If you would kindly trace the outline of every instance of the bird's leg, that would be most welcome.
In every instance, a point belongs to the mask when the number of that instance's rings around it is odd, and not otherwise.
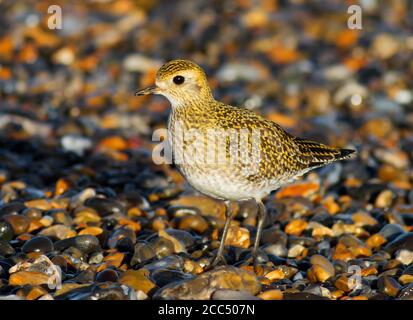
[[[263,227],[266,215],[266,209],[264,205],[261,200],[257,201],[257,207],[258,205],[257,216],[258,220],[257,225],[257,229],[256,236],[252,253],[254,268],[254,270],[256,270],[257,262],[257,255],[261,237]]]
[[[226,219],[221,239],[220,244],[218,251],[211,264],[212,266],[216,266],[222,260],[225,264],[226,262],[223,253],[224,248],[226,239],[231,221],[233,217],[233,214],[231,206],[231,202],[227,200],[226,202],[225,200],[226,212],[225,210]]]

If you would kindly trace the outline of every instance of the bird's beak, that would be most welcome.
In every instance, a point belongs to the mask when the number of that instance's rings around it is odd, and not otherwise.
[[[151,94],[156,94],[160,91],[158,91],[159,88],[155,85],[148,87],[144,89],[140,90],[135,93],[135,96],[141,96]]]

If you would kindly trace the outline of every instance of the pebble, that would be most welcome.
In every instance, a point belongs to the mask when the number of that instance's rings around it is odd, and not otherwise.
[[[394,278],[387,276],[381,276],[383,277],[379,277],[377,285],[378,287],[379,292],[380,292],[387,295],[392,297],[396,297],[400,291],[401,290],[401,286]]]
[[[282,300],[283,298],[283,294],[281,290],[267,290],[269,291],[265,291],[259,294],[258,297],[264,300]]]
[[[208,223],[202,216],[196,215],[187,215],[182,218],[179,222],[178,227],[179,229],[188,230],[192,230],[200,234],[202,234],[209,228],[209,224]]]
[[[399,224],[395,224],[389,223],[391,224],[386,224],[379,232],[387,241],[391,241],[398,237],[400,235],[401,235],[405,233],[405,230]]]
[[[405,249],[411,251],[413,251],[413,232],[408,232],[410,233],[406,233],[399,236],[389,243],[384,247],[384,250],[391,254],[398,250]]]
[[[171,283],[155,293],[156,298],[165,299],[176,299],[189,300],[187,299],[204,300],[211,299],[212,295],[216,290],[223,289],[235,290],[240,291],[244,291],[252,295],[256,295],[260,290],[261,286],[255,275],[247,271],[230,266],[220,267],[202,274],[192,280],[176,283]]]
[[[38,236],[26,241],[22,248],[23,253],[37,252],[45,254],[50,252],[54,250],[54,247],[52,241],[47,237],[42,236]]]
[[[335,276],[335,271],[334,267],[329,260],[322,256],[317,254],[312,256],[311,255],[310,262],[313,266],[309,269],[307,274],[310,281],[315,282],[324,282],[329,279]]]
[[[138,291],[138,290],[142,291],[146,294],[148,294],[157,286],[148,278],[149,272],[145,269],[140,269],[138,270],[129,270],[125,272],[120,276],[119,283],[126,285]]]
[[[117,282],[119,279],[119,273],[112,269],[106,269],[96,274],[96,282]]]
[[[245,228],[237,226],[230,226],[225,244],[225,245],[238,247],[240,248],[244,248],[246,249],[250,247],[250,242],[251,242],[249,230]]]
[[[396,252],[396,259],[405,265],[410,265],[413,261],[413,251],[403,249]]]
[[[168,284],[172,282],[174,282],[193,279],[193,276],[190,274],[182,272],[177,270],[159,269],[160,270],[155,270],[151,275],[151,279],[153,279],[157,286],[161,288]]]
[[[74,247],[79,249],[80,250],[85,253],[91,253],[95,251],[100,249],[99,239],[94,236],[90,235],[79,235],[81,236],[77,236],[57,241],[54,245],[56,250],[62,250],[70,247]]]
[[[0,241],[10,241],[14,236],[14,232],[12,227],[8,222],[4,221],[0,221]]]
[[[29,227],[30,223],[30,219],[26,216],[20,215],[6,215],[2,218],[6,221],[11,225],[15,234],[18,235],[23,233],[27,231]]]
[[[103,198],[97,197],[92,197],[87,199],[84,203],[85,205],[94,209],[101,217],[105,217],[109,215],[116,214],[123,214],[125,210],[123,206],[118,202],[114,200],[110,199]]]
[[[14,286],[19,286],[28,285],[35,286],[39,285],[46,284],[49,282],[49,276],[46,274],[40,272],[30,271],[20,271],[10,275],[9,281],[9,285]]]
[[[76,232],[69,227],[68,227],[64,225],[57,224],[59,225],[54,225],[44,229],[39,232],[39,236],[40,235],[61,240],[68,238],[70,238],[76,236]]]
[[[0,217],[2,217],[8,215],[17,215],[21,213],[26,207],[23,203],[19,202],[11,202],[6,204],[5,204],[0,207]]]

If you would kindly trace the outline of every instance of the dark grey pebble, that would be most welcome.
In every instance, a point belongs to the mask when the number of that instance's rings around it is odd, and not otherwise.
[[[80,235],[71,238],[65,239],[58,241],[54,244],[56,250],[60,251],[70,247],[74,247],[80,250],[85,253],[90,253],[96,251],[100,249],[100,246],[98,238],[94,236],[90,235]]]
[[[402,249],[406,249],[412,251],[413,251],[413,232],[408,232],[410,233],[406,233],[399,236],[389,243],[384,247],[384,250],[391,254],[392,254],[396,251]]]
[[[140,242],[135,245],[134,252],[134,254],[131,261],[131,265],[133,266],[137,264],[143,263],[155,257],[156,253],[152,246],[146,243]]]
[[[98,214],[102,217],[108,216],[114,214],[120,214],[124,213],[125,209],[123,205],[117,201],[110,199],[97,197],[93,197],[88,199],[85,201],[85,206],[91,207],[91,208],[95,209]]]
[[[23,253],[37,252],[44,253],[48,253],[54,250],[54,247],[52,241],[47,237],[41,236],[37,236],[25,242],[22,248]]]
[[[183,280],[189,280],[195,277],[191,274],[185,273],[177,270],[159,269],[160,270],[156,270],[151,274],[151,278],[153,279],[157,286],[161,288],[166,285],[172,282]]]
[[[379,232],[388,242],[390,242],[400,235],[405,233],[405,230],[398,224],[388,224],[384,226]]]
[[[128,298],[124,291],[119,284],[114,284],[107,286],[103,284],[96,284],[92,285],[71,290],[61,295],[55,297],[56,300],[67,300],[65,299],[74,300],[125,300]]]
[[[26,208],[24,204],[20,202],[10,202],[0,207],[0,217],[10,214],[11,215],[16,215],[20,213]]]
[[[158,269],[167,269],[165,268],[171,269],[182,270],[184,261],[183,262],[183,258],[177,255],[170,255],[168,256],[163,258],[145,265],[145,269],[146,269],[151,273]]]
[[[14,232],[12,227],[8,222],[4,221],[0,221],[0,241],[10,241],[14,236]]]
[[[123,227],[120,228],[116,229],[109,238],[108,241],[107,245],[112,249],[117,247],[119,242],[120,241],[125,238],[129,239],[133,247],[136,241],[136,235],[134,231],[129,228]]]
[[[119,278],[119,276],[118,272],[112,269],[105,269],[97,274],[96,277],[96,282],[117,282]]]
[[[165,229],[166,233],[180,241],[186,248],[188,248],[192,247],[195,243],[195,238],[187,231],[175,229]]]

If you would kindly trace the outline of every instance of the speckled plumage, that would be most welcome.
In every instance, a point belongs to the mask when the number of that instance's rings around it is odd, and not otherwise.
[[[190,184],[196,189],[205,194],[219,199],[244,200],[251,198],[261,199],[273,190],[311,169],[348,157],[352,151],[328,147],[322,144],[308,141],[294,137],[285,131],[277,124],[264,118],[250,110],[227,105],[215,100],[212,95],[207,82],[205,74],[199,66],[192,62],[184,60],[173,60],[162,66],[158,71],[156,83],[159,88],[169,91],[162,93],[172,102],[172,111],[168,122],[168,126],[175,157],[181,160],[177,165]],[[260,163],[242,163],[241,158],[236,163],[229,161],[229,151],[226,155],[228,162],[211,164],[203,163],[186,163],[185,157],[193,157],[185,148],[185,142],[181,135],[176,133],[177,123],[185,133],[188,130],[197,130],[210,136],[216,128],[217,139],[222,134],[220,130],[239,130],[246,129],[250,130],[250,140],[253,131],[260,134],[258,146],[254,148],[249,140],[247,150],[249,159],[255,159],[253,153],[259,153]],[[186,88],[169,81],[176,75],[183,75],[188,83]],[[206,138],[191,143],[192,151],[196,145],[198,150],[206,147]]]
[[[261,202],[262,198],[275,189],[310,170],[332,162],[350,157],[353,150],[333,148],[322,144],[294,137],[285,131],[277,124],[247,109],[230,106],[215,100],[212,95],[204,71],[195,63],[185,60],[173,60],[162,66],[157,73],[156,86],[138,92],[139,95],[151,93],[162,94],[171,102],[172,111],[168,121],[169,137],[172,147],[176,164],[189,183],[198,191],[212,197],[229,201],[256,199],[264,216],[265,210]],[[208,136],[211,140],[211,134],[213,139],[224,141],[225,147],[225,161],[208,163],[204,160],[191,162],[197,155],[196,151],[208,149]],[[245,148],[239,152],[236,161],[231,161],[230,140],[228,136],[224,137],[222,132],[232,131],[249,131],[248,139],[244,141]],[[200,134],[200,138],[186,139],[185,134],[193,130]],[[178,84],[173,79],[178,76],[183,77],[185,82]],[[262,221],[258,225],[257,237],[259,241],[262,225]],[[258,141],[253,139],[258,132]],[[226,236],[227,223],[223,238]],[[255,255],[258,243],[254,247]],[[222,254],[222,245],[218,254]],[[259,161],[243,161],[258,159]]]

